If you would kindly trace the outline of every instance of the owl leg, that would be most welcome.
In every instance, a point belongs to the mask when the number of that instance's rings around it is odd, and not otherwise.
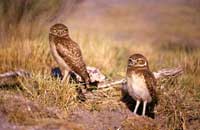
[[[136,105],[134,110],[134,114],[137,114],[137,112],[140,102],[141,101],[137,100]]]
[[[144,101],[143,104],[143,109],[142,116],[145,116],[146,107],[147,105],[147,101]]]
[[[65,80],[69,78],[69,71],[68,70],[64,70],[64,74],[63,78],[61,82],[63,83]]]

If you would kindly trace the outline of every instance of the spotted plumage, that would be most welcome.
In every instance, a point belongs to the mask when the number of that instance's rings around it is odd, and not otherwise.
[[[69,36],[68,29],[65,25],[61,24],[55,24],[50,28],[49,39],[50,46],[52,54],[54,58],[59,65],[64,71],[64,76],[62,80],[63,81],[67,78],[70,71],[73,71],[79,75],[80,75],[83,80],[86,84],[89,84],[90,80],[90,78],[86,68],[86,65],[83,59],[82,55],[81,50],[78,44],[72,40]]]
[[[156,95],[155,86],[156,88],[156,80],[153,74],[149,69],[148,62],[146,58],[143,55],[139,54],[134,54],[129,57],[128,62],[126,78],[127,78],[127,90],[129,95],[136,101],[136,105],[134,110],[134,114],[136,114],[140,103],[143,102],[143,109],[142,113],[143,117],[145,115],[147,103],[149,103],[153,101],[155,99]]]

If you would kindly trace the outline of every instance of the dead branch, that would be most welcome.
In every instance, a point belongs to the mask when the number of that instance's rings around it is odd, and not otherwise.
[[[97,88],[105,88],[109,87],[120,84],[125,83],[126,83],[126,79],[124,78],[119,80],[113,81],[108,81],[102,82],[98,84]]]
[[[153,72],[154,75],[156,79],[159,79],[169,77],[176,77],[182,74],[183,72],[183,68],[181,67],[178,67],[174,68],[168,68],[162,69],[157,72]]]
[[[0,75],[0,84],[9,84],[14,82],[18,82],[16,81],[18,77],[30,77],[31,74],[28,72],[22,69],[18,69],[20,70],[6,72],[1,74]]]

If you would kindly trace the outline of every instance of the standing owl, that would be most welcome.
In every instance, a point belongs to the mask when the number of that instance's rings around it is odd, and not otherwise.
[[[61,24],[54,24],[50,29],[49,38],[49,42],[51,51],[54,58],[58,64],[64,71],[64,75],[62,81],[63,82],[69,76],[69,72],[72,71],[73,71],[78,74],[82,78],[86,85],[84,86],[87,86],[90,82],[90,78],[86,68],[86,65],[83,59],[83,57],[79,45],[71,39],[68,32],[68,29],[65,25]]]
[[[139,106],[141,101],[142,103],[143,101],[143,106],[142,115],[145,116],[145,115],[147,104],[148,103],[152,102],[155,99],[156,95],[155,89],[156,85],[156,80],[153,74],[152,73],[149,69],[148,62],[146,58],[143,55],[139,54],[134,54],[129,57],[128,62],[126,77],[127,79],[127,90],[129,95],[136,101],[136,105],[134,110],[134,114],[136,114]]]

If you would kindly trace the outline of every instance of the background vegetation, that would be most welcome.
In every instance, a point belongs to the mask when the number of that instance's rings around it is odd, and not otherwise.
[[[144,54],[149,60],[150,64],[150,68],[154,71],[164,68],[179,66],[184,67],[184,74],[178,78],[159,81],[158,91],[159,99],[159,104],[156,108],[156,116],[155,120],[160,122],[162,129],[176,130],[199,129],[200,119],[200,114],[199,110],[200,106],[200,50],[199,46],[200,34],[200,25],[199,27],[200,16],[198,2],[194,0],[189,3],[182,1],[169,3],[161,2],[157,5],[151,1],[148,4],[144,2],[132,1],[128,4],[120,5],[114,2],[110,2],[108,7],[100,2],[95,5],[92,1],[60,0],[0,0],[0,73],[21,68],[33,73],[32,79],[19,79],[20,84],[16,87],[15,85],[10,87],[1,84],[0,95],[1,95],[0,104],[0,115],[6,115],[7,121],[19,126],[23,126],[32,127],[42,123],[47,124],[52,122],[59,124],[64,122],[71,110],[76,109],[80,104],[76,97],[75,84],[61,84],[59,80],[51,77],[50,74],[52,68],[57,66],[50,53],[48,42],[48,27],[57,22],[62,22],[69,26],[71,37],[80,44],[85,59],[87,64],[98,68],[109,78],[113,79],[125,76],[126,64],[128,56],[138,52]],[[105,92],[107,96],[97,101],[82,103],[83,106],[91,110],[96,110],[100,111],[104,108],[100,108],[98,102],[102,102],[108,101],[114,104],[119,101],[121,95],[119,89],[112,89]],[[29,106],[31,104],[31,111],[26,110],[23,106]],[[78,124],[72,124],[72,126],[79,128]],[[17,109],[19,105],[22,109]],[[148,13],[151,9],[152,14]],[[13,97],[8,96],[13,94]]]

